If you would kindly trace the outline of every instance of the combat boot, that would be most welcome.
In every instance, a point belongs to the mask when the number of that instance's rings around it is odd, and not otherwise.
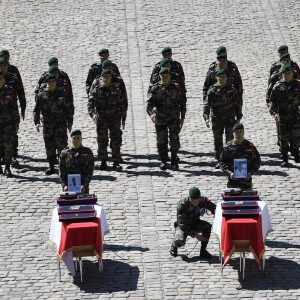
[[[177,257],[178,253],[177,247],[176,247],[172,244],[170,249],[170,253],[173,257]]]
[[[20,166],[19,161],[18,161],[16,156],[14,156],[12,160],[11,166],[14,168],[18,168]]]
[[[107,161],[105,160],[103,160],[101,161],[100,170],[106,170],[107,168]]]
[[[55,170],[54,165],[52,162],[50,165],[49,163],[49,167],[50,168],[46,169],[45,173],[46,175],[50,175],[55,174]]]
[[[161,160],[160,165],[159,166],[161,170],[167,170],[167,165],[165,160]]]
[[[122,170],[122,166],[117,162],[114,162],[113,165],[113,169],[117,171],[121,171]]]
[[[286,154],[282,154],[282,161],[281,166],[284,167],[288,167],[288,155]]]
[[[4,175],[7,177],[11,177],[12,175],[10,168],[10,164],[6,164],[5,166]]]
[[[208,242],[201,242],[200,257],[200,259],[210,260],[212,257],[212,256],[206,249],[206,248],[208,244]]]
[[[171,158],[171,167],[174,171],[178,171],[179,169],[178,161],[177,159],[177,155],[172,155]]]

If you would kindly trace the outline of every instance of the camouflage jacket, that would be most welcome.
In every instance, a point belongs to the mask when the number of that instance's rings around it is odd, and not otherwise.
[[[203,102],[203,116],[205,120],[209,120],[210,112],[212,112],[212,116],[224,119],[228,119],[230,117],[241,119],[243,115],[241,108],[237,100],[236,90],[233,85],[225,85],[225,87],[221,88],[218,83],[217,83],[210,87],[206,97]]]
[[[23,85],[19,80],[16,73],[12,73],[8,72],[5,76],[5,84],[12,87],[15,91],[18,99],[20,103],[21,111],[24,112],[25,112],[26,108],[26,100],[25,93]]]
[[[0,125],[6,124],[11,122],[15,123],[19,123],[20,121],[20,117],[17,104],[15,92],[13,88],[5,84],[1,90],[0,88]]]
[[[64,97],[64,90],[60,88],[56,88],[53,92],[49,91],[47,87],[38,94],[36,103],[34,109],[34,121],[35,125],[40,124],[41,114],[45,124],[67,124],[68,126],[72,126],[73,122],[74,108],[73,104]]]
[[[198,221],[201,215],[201,211],[203,211],[203,213],[208,210],[213,214],[215,214],[216,205],[209,200],[209,199],[205,197],[201,197],[200,200],[199,204],[197,206],[193,206],[190,202],[190,198],[186,197],[178,202],[177,207],[177,221],[180,229],[189,235],[193,237],[194,237],[195,233],[193,231],[193,224]]]
[[[229,141],[224,147],[221,153],[219,161],[222,171],[229,175],[234,172],[234,159],[243,159],[241,158],[247,159],[247,171],[253,174],[259,170],[261,162],[260,155],[257,150],[255,146],[248,140],[244,139],[243,143],[241,145],[237,144],[234,140]]]
[[[81,185],[88,186],[92,178],[94,169],[94,157],[91,149],[83,146],[76,149],[72,147],[67,147],[61,152],[59,162],[59,176],[62,183],[63,189],[68,183],[68,174],[81,174]]]
[[[279,70],[280,70],[282,66],[280,61],[275,61],[277,62],[273,63],[270,69],[270,78],[275,72],[279,72]],[[298,74],[300,77],[300,71],[299,67],[297,63],[291,60],[290,63],[291,66]]]
[[[69,101],[73,103],[74,101],[73,96],[72,85],[70,80],[68,74],[63,71],[59,69],[59,75],[57,83],[57,86],[63,88],[65,92],[65,96],[68,100]],[[49,74],[49,72],[44,72],[42,76],[41,76],[35,89],[35,94],[37,98],[38,93],[44,89],[45,89],[46,85],[47,85],[45,80]]]
[[[101,75],[102,69],[102,64],[94,63],[96,64],[92,64],[88,72],[88,75],[86,81],[86,91],[89,96],[89,94],[93,81],[100,75]],[[114,73],[116,76],[121,77],[119,70],[116,64],[112,63],[111,65],[112,73]]]
[[[185,118],[186,110],[186,102],[187,102],[185,94],[178,88],[178,85],[172,82],[166,87],[160,82],[157,82],[151,89],[148,98],[147,107],[146,111],[150,117],[154,112],[159,116],[168,116],[180,112],[181,116],[181,120]]]
[[[124,98],[123,94],[120,87],[115,83],[111,83],[109,87],[104,87],[100,76],[95,79],[93,83],[89,94],[88,107],[88,111],[89,115],[93,118],[94,114],[100,117],[105,114],[118,114],[115,116],[120,116],[124,119],[126,117],[128,105],[127,98]]]
[[[243,88],[241,76],[237,67],[235,63],[229,60],[227,66],[226,70],[227,80],[227,84],[233,84],[235,88],[237,91],[237,95],[241,102],[242,104],[242,100]],[[206,75],[206,76],[203,88],[203,99],[205,99],[207,95],[209,88],[217,82],[217,78],[216,75],[219,70],[217,62],[213,62],[209,67],[209,69]]]
[[[300,96],[300,81],[295,79],[288,83],[282,79],[276,83],[271,93],[270,98],[270,111],[271,115],[279,114],[279,116],[283,117],[287,117],[294,116],[299,114]]]

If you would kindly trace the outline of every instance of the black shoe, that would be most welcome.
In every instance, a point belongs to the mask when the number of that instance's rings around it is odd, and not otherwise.
[[[215,169],[220,169],[220,164],[218,162],[215,166]]]
[[[177,247],[176,247],[172,245],[170,249],[170,253],[173,257],[177,257],[178,253]]]
[[[50,175],[55,174],[55,170],[54,166],[50,166],[47,170],[46,168],[45,174],[47,175]]]
[[[5,167],[4,174],[6,177],[12,177],[12,174],[10,169],[10,165],[6,165]]]
[[[161,161],[160,165],[159,166],[161,170],[167,170],[167,165],[165,161]]]
[[[13,157],[11,164],[12,167],[17,168],[20,166],[19,162],[16,157]]]
[[[171,167],[173,171],[178,171],[179,170],[179,166],[175,157],[174,160],[172,157],[171,163]]]
[[[113,165],[113,169],[117,171],[121,171],[122,170],[122,166],[119,166],[121,165],[117,162],[114,162]]]
[[[281,164],[281,167],[288,167],[288,160],[283,160]]]
[[[105,160],[103,160],[101,161],[100,170],[106,170],[107,168],[107,161]]]
[[[200,258],[202,259],[209,260],[213,257],[212,256],[206,249],[201,249],[200,252]]]

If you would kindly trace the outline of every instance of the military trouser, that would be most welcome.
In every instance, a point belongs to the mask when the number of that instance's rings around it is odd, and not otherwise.
[[[231,179],[229,175],[227,185],[228,188],[240,188],[242,190],[251,190],[253,188],[252,183],[252,177],[251,177],[248,179]]]
[[[209,222],[202,220],[199,219],[191,225],[191,230],[194,234],[198,233],[202,233],[202,236],[209,240],[211,232],[211,228],[212,226]],[[176,229],[175,236],[172,245],[176,247],[181,247],[185,245],[187,237],[189,234],[181,229],[180,229],[179,225]]]
[[[234,126],[235,122],[236,122],[234,117],[228,117],[228,119],[221,118],[216,116],[212,116],[211,118],[213,135],[214,137],[214,142],[215,156],[218,161],[223,148],[223,137],[224,131],[225,129],[225,133],[226,143],[233,139],[232,127]]]
[[[0,156],[4,159],[4,163],[6,164],[10,164],[12,160],[13,154],[13,135],[15,131],[13,123],[8,123],[4,124],[0,124],[0,140],[1,150]]]
[[[108,144],[108,140],[110,137],[110,146],[112,153],[112,162],[119,162],[121,157],[120,153],[120,149],[122,144],[122,132],[120,128],[121,126],[121,116],[106,115],[105,117],[99,117],[97,123],[96,129],[97,133],[98,153],[98,157],[102,160],[107,160],[108,158],[107,148]],[[109,135],[107,134],[109,130]]]
[[[179,116],[177,115],[172,115],[164,117],[157,116],[156,121],[156,125],[155,125],[157,137],[157,147],[158,153],[162,161],[166,161],[168,154],[168,137],[169,139],[170,149],[172,157],[176,156],[180,147],[179,131],[180,132]]]
[[[13,144],[13,157],[15,157],[15,159],[18,155],[18,145],[19,147],[18,139],[18,135],[16,130],[13,130],[12,142]],[[15,128],[19,123],[19,122],[15,123],[14,124]]]
[[[55,164],[56,160],[56,149],[59,157],[61,152],[67,145],[67,139],[68,141],[67,132],[67,125],[65,124],[60,124],[44,123],[43,132],[44,141],[45,145],[46,153],[49,164]]]

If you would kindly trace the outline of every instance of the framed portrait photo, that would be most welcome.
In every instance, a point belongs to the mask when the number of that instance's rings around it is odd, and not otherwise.
[[[246,178],[247,176],[248,171],[247,170],[247,159],[234,159],[234,177],[237,178]]]
[[[68,174],[68,191],[71,192],[80,193],[81,189],[81,175],[79,174]]]

